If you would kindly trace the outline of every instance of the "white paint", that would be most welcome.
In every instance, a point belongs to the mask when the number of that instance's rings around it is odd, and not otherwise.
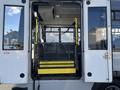
[[[110,1],[108,0],[91,0],[91,4],[89,5],[86,4],[86,1],[88,0],[84,0],[84,74],[85,82],[112,82],[112,58],[111,43],[111,29],[110,25],[111,27],[110,14],[111,16],[110,11]],[[108,39],[108,50],[89,50],[88,45],[88,7],[107,7],[107,25],[108,31],[107,29],[108,33],[107,31],[108,37],[107,37]],[[107,51],[110,56],[110,58],[108,59],[104,58],[105,53],[107,53]],[[88,77],[88,72],[91,72],[92,73],[92,77]]]
[[[25,1],[28,3],[25,4],[21,3],[21,0],[0,0],[0,13],[1,11],[0,18],[1,21],[0,26],[0,83],[16,83],[14,84],[20,83],[18,84],[23,83],[27,83],[28,81],[28,72],[29,74],[28,69],[28,45],[29,45],[28,43],[29,39],[28,41],[29,35],[29,0]],[[3,15],[4,9],[4,5],[17,5],[24,6],[24,27],[25,25],[24,30],[24,50],[4,50],[2,49],[3,37],[3,22],[4,20]],[[20,74],[23,73],[25,74],[25,77],[24,78],[20,78]],[[18,13],[19,11],[15,12],[13,13]]]

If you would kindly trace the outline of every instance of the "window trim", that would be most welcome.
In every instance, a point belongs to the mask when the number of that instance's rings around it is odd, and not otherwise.
[[[3,28],[2,39],[3,37],[2,42],[2,50],[5,50],[3,51],[7,50],[11,51],[10,50],[14,51],[19,50],[24,50],[24,48],[25,44],[24,46],[25,43],[23,39],[23,48],[21,49],[5,49],[4,46],[4,37],[5,25],[4,27],[5,23],[5,10],[6,12],[5,8],[6,6],[10,6],[21,7],[24,9],[24,21],[23,19],[24,23],[24,32],[25,30],[25,9],[23,5],[12,5],[6,4],[4,5],[3,16]],[[25,37],[25,32],[24,35]]]

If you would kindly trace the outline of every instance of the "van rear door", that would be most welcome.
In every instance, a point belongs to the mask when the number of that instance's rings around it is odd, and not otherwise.
[[[0,0],[0,13],[1,11],[0,18],[1,21],[0,26],[0,83],[27,83],[28,79],[28,48],[29,28],[29,0]]]
[[[111,35],[111,18],[110,9],[110,0],[84,0],[84,67],[85,81],[88,82],[111,82],[112,80],[112,56]]]

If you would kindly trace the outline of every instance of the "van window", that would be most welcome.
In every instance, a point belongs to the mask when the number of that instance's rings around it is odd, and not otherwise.
[[[106,36],[107,30],[107,17],[106,13],[107,15],[106,11],[106,8],[104,7],[95,7],[97,8],[93,7],[89,7],[88,12],[88,46],[90,50],[106,50],[107,48],[107,34]]]
[[[3,25],[4,29],[3,42],[3,50],[23,50],[24,46],[24,7],[20,6],[5,6],[4,9],[4,27]]]
[[[113,39],[112,43],[112,47],[114,52],[116,52],[120,51],[120,10],[114,10],[110,11],[112,12],[112,41]]]

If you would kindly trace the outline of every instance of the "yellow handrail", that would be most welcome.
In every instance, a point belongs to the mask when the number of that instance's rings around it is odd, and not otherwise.
[[[38,44],[38,31],[39,27],[38,22],[38,17],[36,17],[36,25],[35,38],[35,44]]]
[[[75,24],[75,38],[76,42],[75,40],[77,46],[79,44],[78,35],[78,19],[76,18],[74,18]]]

